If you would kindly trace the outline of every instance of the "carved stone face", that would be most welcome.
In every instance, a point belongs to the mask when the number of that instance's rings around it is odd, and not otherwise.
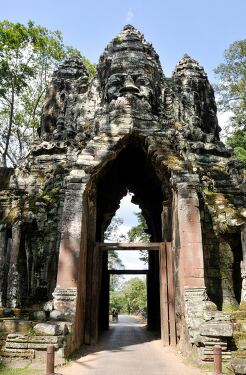
[[[126,55],[124,60],[121,55],[121,58],[113,58],[113,59],[105,86],[105,100],[109,105],[109,110],[129,108],[133,110],[140,110],[144,112],[155,112],[154,106],[155,108],[158,98],[158,88],[159,82],[157,82],[158,73],[154,65],[149,62],[144,54],[140,52],[138,55],[134,54]]]

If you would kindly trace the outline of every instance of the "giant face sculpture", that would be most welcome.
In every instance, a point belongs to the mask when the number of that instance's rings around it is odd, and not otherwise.
[[[158,75],[152,64],[149,63],[144,54],[140,54],[140,56],[131,56],[131,59],[127,58],[125,60],[121,59],[113,59],[111,66],[110,73],[106,81],[105,90],[105,101],[109,104],[109,110],[129,108],[134,111],[138,110],[144,112],[157,113],[157,108],[158,98],[160,94],[159,88]]]
[[[142,35],[135,29],[128,25],[109,45],[101,59],[98,69],[103,92],[103,96],[104,102],[108,104],[109,111],[117,110],[122,111],[131,110],[132,115],[148,114],[157,115],[159,111],[162,73],[158,57],[151,45],[144,40]]]

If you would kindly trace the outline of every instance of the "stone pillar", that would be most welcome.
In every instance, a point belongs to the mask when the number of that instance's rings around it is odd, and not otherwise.
[[[178,214],[178,218],[180,241],[179,272],[179,278],[181,289],[181,294],[184,287],[195,287],[200,288],[205,286],[204,275],[203,249],[199,206],[199,202],[195,187],[185,182],[177,183],[177,190]]]
[[[7,306],[15,308],[20,306],[20,286],[19,273],[17,267],[18,258],[20,246],[21,234],[21,224],[14,224],[12,228],[12,238],[8,240],[8,249],[7,249],[9,256],[9,267],[8,278],[7,301]]]
[[[53,318],[69,320],[72,320],[75,313],[77,290],[78,278],[80,262],[81,232],[83,204],[83,195],[85,188],[85,183],[83,180],[85,173],[83,170],[73,170],[67,178],[67,187],[63,210],[61,233],[61,240],[59,254],[57,281],[56,287],[54,293],[53,292],[55,309],[52,314]]]
[[[177,193],[175,201],[177,206],[177,212],[176,216],[179,239],[177,242],[179,250],[179,255],[176,264],[177,269],[176,274],[180,291],[180,298],[178,302],[181,316],[179,323],[180,340],[179,344],[182,349],[186,348],[187,344],[187,339],[189,336],[189,342],[194,343],[199,333],[199,325],[204,322],[203,312],[204,308],[204,303],[207,299],[204,275],[204,267],[203,256],[202,237],[199,206],[199,201],[195,187],[197,177],[192,175],[177,176],[179,181],[176,185],[176,189]]]

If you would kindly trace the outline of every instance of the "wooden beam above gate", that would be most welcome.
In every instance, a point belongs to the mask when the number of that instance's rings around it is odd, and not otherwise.
[[[138,243],[132,242],[130,243],[97,243],[96,245],[102,250],[159,250],[160,248],[160,243],[149,242],[145,243],[142,242]]]
[[[108,270],[109,274],[124,275],[124,274],[128,275],[143,274],[147,274],[148,272],[148,270]]]

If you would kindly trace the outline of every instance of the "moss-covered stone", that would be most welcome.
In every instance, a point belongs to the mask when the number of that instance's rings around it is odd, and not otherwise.
[[[184,161],[180,156],[180,155],[174,153],[173,151],[169,150],[166,152],[162,150],[161,153],[163,155],[164,159],[162,162],[168,169],[173,170],[179,170],[181,171],[184,167]]]
[[[222,311],[228,313],[233,312],[238,310],[238,306],[236,304],[232,304],[224,303],[222,306]]]
[[[234,331],[233,333],[233,337],[235,341],[236,347],[240,350],[245,350],[246,348],[246,333],[244,332],[238,331]]]
[[[241,311],[237,310],[237,311],[231,313],[231,320],[241,320],[246,319],[246,311]]]
[[[241,358],[246,359],[246,350],[238,350],[234,352],[233,351],[232,356],[234,358]]]
[[[237,324],[236,325],[237,329],[243,332],[246,332],[246,320],[237,320]]]
[[[213,226],[216,232],[219,234],[229,233],[235,231],[235,225],[237,226],[241,225],[246,222],[246,220],[244,216],[240,214],[236,207],[234,206],[229,198],[226,194],[214,192],[206,188],[203,191],[203,195],[205,202],[207,205],[213,222]]]
[[[114,38],[113,42],[115,43],[113,44],[120,45],[123,43],[123,39],[119,36],[118,36],[115,38]]]
[[[206,301],[205,304],[206,310],[209,311],[217,311],[217,308],[216,304],[210,301]]]
[[[239,309],[241,311],[246,311],[246,301],[242,301],[240,304]]]

